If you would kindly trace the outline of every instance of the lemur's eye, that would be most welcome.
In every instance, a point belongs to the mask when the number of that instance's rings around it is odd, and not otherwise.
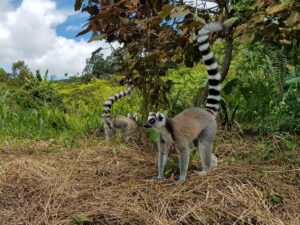
[[[149,121],[149,123],[154,124],[155,123],[155,119],[151,118]]]

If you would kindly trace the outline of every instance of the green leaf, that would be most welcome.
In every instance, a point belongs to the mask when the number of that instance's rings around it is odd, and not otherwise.
[[[179,169],[179,158],[176,156],[172,157],[172,154],[167,161],[166,165],[165,166],[164,171],[165,175],[169,175]]]
[[[80,10],[83,2],[83,0],[76,0],[75,4],[74,5],[74,10],[76,11]]]
[[[229,95],[231,94],[234,88],[236,88],[239,83],[239,79],[238,78],[234,78],[232,79],[228,82],[227,82],[223,88],[223,90],[222,90],[224,94]]]
[[[267,196],[269,200],[270,201],[274,203],[278,203],[277,204],[282,202],[283,201],[283,197],[281,195],[277,194],[268,193],[268,196]]]
[[[233,26],[239,19],[238,17],[233,17],[224,21],[224,24],[229,27]]]
[[[295,70],[295,66],[291,65],[292,64],[287,64],[286,67],[289,71],[294,71]]]
[[[194,20],[195,24],[199,24],[199,26],[197,27],[202,26],[206,24],[205,19],[200,17],[196,17],[195,22]]]
[[[278,41],[282,44],[286,44],[291,45],[291,41],[289,41],[285,39],[281,40]]]
[[[280,4],[278,4],[271,6],[269,6],[266,10],[267,13],[270,14],[275,14],[284,10],[288,9],[289,5],[288,7],[288,4],[284,3]]]
[[[88,27],[77,34],[76,37],[81,36],[79,35],[83,35],[87,33],[91,30],[91,26],[89,25]]]
[[[294,30],[300,30],[300,23],[297,24],[291,28]]]
[[[190,10],[189,9],[185,9],[185,10],[173,13],[169,16],[172,18],[183,18],[190,13]]]
[[[259,9],[264,6],[265,6],[265,2],[263,0],[259,0],[253,5],[253,9],[257,9],[255,8]]]
[[[287,26],[293,26],[295,23],[300,22],[300,13],[298,12],[293,12],[288,18],[285,22]]]
[[[249,28],[248,29],[248,24],[242,24],[238,26],[235,31],[235,35],[240,35],[244,33],[248,32]]]
[[[260,12],[256,13],[256,14],[252,16],[251,21],[253,21],[255,23],[259,23],[263,22],[265,17],[266,17],[266,14],[263,12]]]
[[[295,0],[281,0],[279,1],[283,4],[287,4],[286,5],[294,1]]]
[[[173,8],[174,7],[168,4],[166,6],[165,4],[162,8],[161,12],[157,13],[159,14],[157,15],[161,17],[164,18],[170,15],[170,13]]]
[[[164,171],[165,175],[169,175],[174,171],[177,169],[177,164],[169,160],[168,160],[165,166]]]
[[[241,35],[240,40],[242,43],[247,44],[251,43],[254,39],[255,37],[255,33],[245,33]]]
[[[75,223],[83,223],[90,222],[87,216],[83,215],[76,215],[72,217],[72,218]]]
[[[174,69],[178,70],[178,64],[177,66],[176,62],[169,60],[164,63],[164,67],[170,69]]]
[[[286,84],[292,84],[299,83],[300,81],[300,77],[297,77],[290,79],[286,81]]]
[[[160,135],[156,130],[152,129],[150,129],[150,136],[151,140],[155,141],[155,142],[159,140],[160,136]]]
[[[105,34],[100,34],[98,35],[94,35],[87,41],[90,42],[95,41],[99,41],[106,38],[108,36]]]

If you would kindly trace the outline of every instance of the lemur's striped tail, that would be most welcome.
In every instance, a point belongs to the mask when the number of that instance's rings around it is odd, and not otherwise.
[[[124,91],[122,91],[109,97],[104,103],[103,108],[102,118],[105,119],[109,119],[110,117],[111,110],[112,106],[115,102],[116,101],[121,98],[130,94],[134,86],[133,85],[129,85],[128,89]]]
[[[199,49],[202,55],[202,57],[207,68],[208,74],[208,81],[209,85],[207,101],[205,107],[206,110],[214,114],[216,114],[219,108],[220,97],[221,85],[220,86],[221,80],[221,75],[218,69],[218,64],[216,60],[212,51],[210,50],[208,36],[210,32],[221,31],[226,30],[226,28],[224,24],[214,22],[204,25],[199,31],[197,40],[199,45]]]

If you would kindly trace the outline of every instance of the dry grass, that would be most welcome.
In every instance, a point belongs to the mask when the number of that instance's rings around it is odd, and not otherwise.
[[[154,150],[121,147],[110,147],[103,141],[98,148],[87,148],[66,153],[51,153],[42,155],[30,154],[20,154],[11,158],[2,154],[0,162],[0,224],[75,224],[74,216],[82,215],[88,218],[87,224],[183,224],[300,224],[300,192],[299,183],[295,182],[292,177],[298,175],[299,168],[293,167],[287,172],[284,167],[267,164],[255,164],[239,162],[231,163],[224,161],[206,177],[201,177],[189,170],[188,179],[185,183],[178,183],[171,177],[165,181],[157,183],[150,180],[156,173],[156,155]],[[219,139],[218,151],[221,156],[241,154],[257,147],[259,143],[249,140],[236,140],[235,146]],[[283,197],[282,201],[272,202],[270,197],[277,194]]]

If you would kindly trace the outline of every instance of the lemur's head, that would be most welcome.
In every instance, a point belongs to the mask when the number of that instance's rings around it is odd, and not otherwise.
[[[109,117],[105,117],[103,118],[104,120],[104,125],[105,131],[108,136],[113,136],[115,133],[115,129],[113,120]]]
[[[163,128],[166,124],[166,118],[163,114],[159,113],[150,112],[146,123],[144,125],[145,128],[150,128],[159,129]]]
[[[138,120],[138,118],[137,113],[132,113],[134,114],[128,113],[127,115],[127,119],[128,118],[135,121],[136,123]]]

